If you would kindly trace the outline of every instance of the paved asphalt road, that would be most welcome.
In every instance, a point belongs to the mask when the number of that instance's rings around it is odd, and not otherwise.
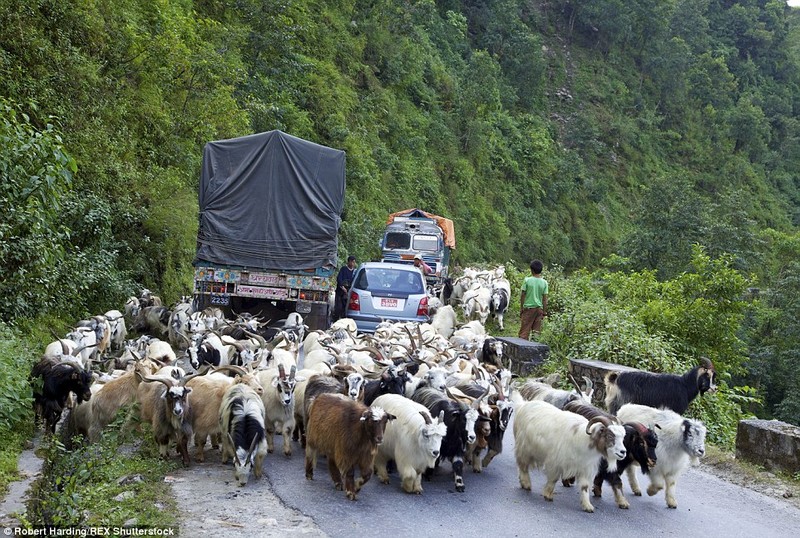
[[[592,514],[582,512],[577,489],[557,485],[555,502],[546,502],[541,494],[545,476],[539,471],[532,472],[533,492],[524,491],[519,486],[513,452],[513,435],[509,427],[504,450],[482,474],[475,474],[465,465],[466,493],[455,493],[449,462],[444,464],[430,482],[423,481],[424,492],[420,497],[401,492],[398,475],[392,473],[390,485],[384,485],[375,477],[361,490],[357,502],[348,501],[343,492],[334,490],[323,457],[318,463],[314,481],[304,479],[304,457],[299,445],[295,444],[295,454],[289,459],[281,453],[267,455],[264,469],[274,492],[285,504],[311,517],[324,532],[333,537],[374,536],[399,537],[572,536],[597,536],[632,537],[652,536],[763,537],[800,537],[800,511],[788,504],[728,483],[699,470],[691,469],[677,482],[678,509],[667,509],[662,492],[654,497],[633,497],[625,480],[625,494],[631,504],[631,509],[621,510],[615,505],[610,488],[606,484],[602,499],[591,497],[596,511]],[[645,490],[648,479],[640,479]]]

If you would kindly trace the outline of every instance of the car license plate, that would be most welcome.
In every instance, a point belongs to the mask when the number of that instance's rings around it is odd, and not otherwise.
[[[384,309],[384,310],[403,311],[405,304],[405,299],[389,298],[383,298],[373,298],[373,304],[375,308]]]

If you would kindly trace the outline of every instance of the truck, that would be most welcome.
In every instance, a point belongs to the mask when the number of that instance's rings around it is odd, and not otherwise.
[[[427,285],[437,295],[448,276],[451,252],[456,247],[454,228],[452,220],[419,209],[413,208],[393,213],[388,216],[386,228],[380,241],[381,261],[413,264],[415,255],[420,254],[424,262],[434,269],[433,273],[426,276]]]
[[[220,307],[227,316],[248,312],[273,322],[284,319],[292,312],[300,313],[310,329],[325,329],[331,324],[333,279],[336,268],[339,231],[345,191],[345,152],[274,130],[237,138],[210,142],[205,145],[199,187],[199,221],[194,272],[193,306],[197,311],[211,306]]]

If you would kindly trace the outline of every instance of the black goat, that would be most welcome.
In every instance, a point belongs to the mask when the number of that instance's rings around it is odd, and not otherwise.
[[[380,375],[378,379],[367,381],[364,386],[364,401],[365,405],[370,406],[378,396],[385,394],[395,394],[404,395],[406,383],[410,380],[405,367],[389,366]]]
[[[609,413],[616,414],[620,407],[628,402],[656,408],[666,407],[679,414],[683,414],[697,395],[716,390],[714,382],[715,371],[712,363],[708,358],[703,358],[700,365],[681,375],[634,371],[610,372],[605,376],[606,394],[605,403]]]
[[[44,357],[33,366],[29,379],[33,388],[34,404],[34,409],[37,419],[43,419],[45,428],[53,434],[60,418],[70,393],[75,393],[78,403],[89,400],[91,396],[90,387],[93,381],[91,370],[84,370],[77,361],[61,361],[52,357]],[[36,380],[41,378],[41,384]]]

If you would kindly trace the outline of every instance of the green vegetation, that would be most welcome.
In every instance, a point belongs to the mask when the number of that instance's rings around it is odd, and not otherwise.
[[[132,438],[121,433],[127,409],[123,409],[118,420],[105,430],[103,440],[99,443],[87,446],[75,445],[72,450],[66,450],[63,444],[51,438],[47,447],[46,464],[43,478],[37,482],[27,516],[29,522],[38,525],[62,527],[81,526],[124,526],[134,520],[137,527],[177,527],[177,510],[168,484],[164,484],[164,476],[180,464],[159,459],[157,448],[147,433],[142,436],[144,441],[131,444]]]
[[[414,205],[454,219],[458,237],[455,264],[520,262],[512,278],[517,287],[531,257],[544,259],[552,277],[552,315],[541,338],[552,346],[556,364],[573,356],[599,358],[662,371],[681,371],[702,356],[711,357],[725,378],[725,390],[693,411],[715,421],[714,440],[730,442],[732,420],[744,411],[800,424],[800,311],[800,181],[800,13],[779,0],[596,0],[591,2],[499,0],[336,1],[264,0],[138,1],[0,0],[0,319],[6,323],[0,357],[3,393],[23,394],[26,375],[51,327],[59,330],[76,319],[118,306],[141,285],[158,291],[168,303],[189,290],[197,220],[196,190],[203,143],[276,128],[347,151],[347,191],[340,249],[366,259],[377,256],[377,240],[387,213]],[[0,430],[21,432],[29,422],[27,396],[0,402]]]

